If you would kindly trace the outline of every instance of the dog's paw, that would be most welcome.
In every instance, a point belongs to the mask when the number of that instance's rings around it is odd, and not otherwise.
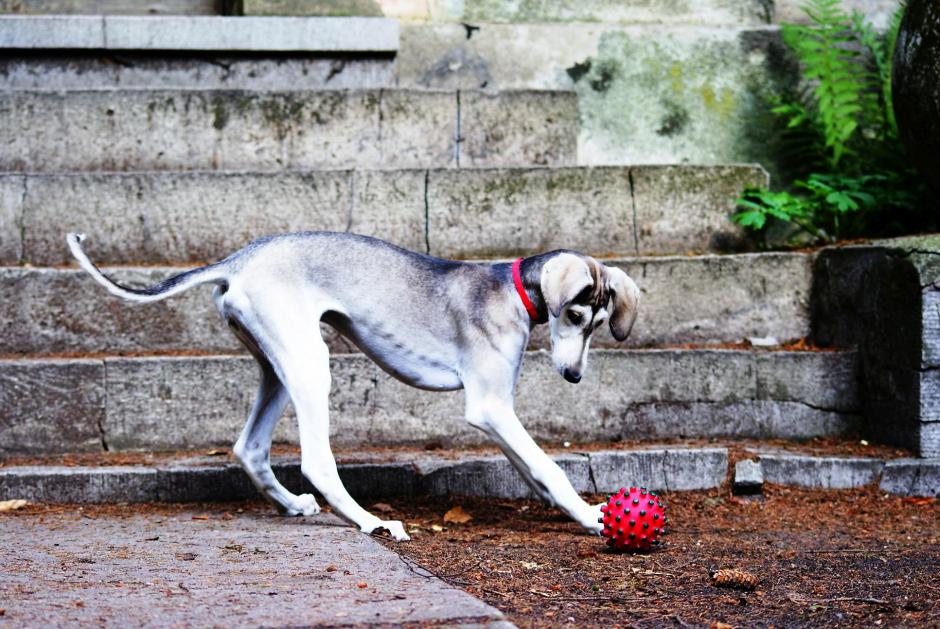
[[[284,516],[311,516],[320,513],[320,508],[312,494],[303,494],[295,497],[283,512]]]
[[[600,507],[607,503],[601,503],[591,506],[587,506],[585,513],[578,521],[588,532],[599,536],[603,527],[602,521],[603,513]]]
[[[381,529],[385,529],[389,532],[393,539],[399,542],[404,541],[410,541],[410,536],[406,533],[402,524],[400,521],[388,520],[381,520],[377,525],[368,530],[364,528],[362,530],[368,533],[374,533]]]

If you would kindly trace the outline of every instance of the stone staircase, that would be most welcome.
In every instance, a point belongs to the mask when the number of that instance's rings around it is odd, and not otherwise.
[[[401,24],[385,18],[205,17],[200,29],[180,28],[197,17],[0,18],[0,45],[11,52],[0,61],[0,394],[0,456],[56,452],[201,449],[232,444],[255,394],[257,370],[214,312],[207,288],[152,306],[132,306],[111,298],[71,262],[63,235],[84,230],[90,255],[121,280],[146,284],[229,253],[264,234],[295,230],[354,231],[442,257],[497,261],[566,246],[626,269],[644,293],[632,338],[619,347],[606,332],[597,336],[588,374],[579,386],[563,385],[548,363],[544,329],[534,335],[518,391],[517,412],[534,436],[545,443],[702,438],[801,438],[855,436],[864,428],[857,345],[848,341],[819,352],[780,344],[813,335],[816,253],[742,253],[747,243],[727,218],[742,187],[767,183],[767,170],[750,162],[768,148],[751,122],[757,88],[786,78],[762,2],[704,3],[667,17],[638,7],[592,24],[583,11],[612,3],[562,4],[530,24],[490,3]],[[333,354],[332,433],[336,446],[475,445],[483,438],[463,423],[462,394],[418,392],[389,377],[342,339],[324,329]],[[632,58],[634,47],[679,39],[684,45],[649,52],[659,60],[648,73],[631,72],[603,51]],[[709,55],[721,66],[698,78],[703,37],[725,41]],[[278,426],[277,441],[296,444],[296,427],[289,416]],[[266,38],[253,35],[241,20],[261,20]],[[244,1],[244,11],[264,15],[266,3]],[[298,33],[319,33],[305,49]],[[662,105],[660,90],[671,90],[676,98]],[[750,83],[741,71],[767,78]]]

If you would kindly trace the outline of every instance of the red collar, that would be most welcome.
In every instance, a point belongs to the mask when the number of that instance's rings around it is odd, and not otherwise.
[[[538,321],[538,313],[528,296],[523,285],[520,270],[521,264],[524,258],[519,258],[514,261],[512,265],[512,275],[514,284],[518,294],[528,314],[533,321]]]

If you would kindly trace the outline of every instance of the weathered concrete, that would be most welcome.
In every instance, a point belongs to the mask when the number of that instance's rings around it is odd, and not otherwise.
[[[844,434],[857,428],[853,354],[685,350],[629,351],[595,350],[587,377],[577,386],[565,386],[545,353],[528,353],[518,389],[516,410],[534,437],[549,442],[723,436],[794,438]],[[108,358],[104,360],[106,406],[100,410],[102,437],[112,449],[180,449],[230,444],[237,435],[254,397],[258,376],[251,358],[218,356],[192,357]],[[390,377],[363,355],[339,355],[332,358],[333,391],[330,400],[332,442],[339,446],[370,444],[482,443],[486,438],[464,422],[463,393],[430,393],[414,389]],[[62,368],[60,361],[10,360],[1,362],[11,382],[24,382]],[[38,409],[31,405],[16,416],[18,425],[31,426],[31,416],[43,417],[44,424],[74,421],[72,411],[49,404]],[[76,377],[70,384],[70,400],[101,391],[100,375],[91,380]],[[36,439],[28,428],[25,434],[13,433],[5,444],[9,451],[34,451]],[[290,412],[276,432],[276,441],[297,443],[296,425]],[[73,446],[65,439],[44,447],[67,450]],[[33,397],[36,406],[48,396]]]
[[[242,347],[219,317],[207,288],[192,290],[160,303],[137,307],[109,296],[83,271],[76,269],[0,267],[0,353],[39,354],[70,352],[166,352],[170,351],[237,352]],[[755,336],[789,339],[805,337],[809,331],[808,302],[812,256],[803,254],[776,254],[608,260],[604,263],[624,269],[636,281],[642,293],[642,308],[626,347],[695,342],[732,342]],[[160,233],[160,221],[154,220],[150,232],[139,232],[141,222],[124,223],[135,235],[108,244],[122,249],[102,252],[95,238],[86,242],[94,260],[133,254],[134,243],[160,254],[159,241],[167,253],[177,246],[205,246],[230,237],[229,232],[206,230],[207,242],[186,242],[194,232],[176,225],[163,240],[145,238]],[[419,196],[403,179],[400,187],[361,182],[355,193],[386,200],[399,210],[381,224],[399,220],[405,235],[410,197]],[[186,267],[105,268],[105,272],[123,282],[145,287],[184,271]],[[358,352],[356,348],[325,325],[321,328],[333,353]],[[529,349],[549,348],[547,325],[535,327]],[[596,331],[591,347],[621,347],[604,327]],[[63,253],[57,237],[32,251],[55,258]],[[81,221],[64,215],[59,230],[81,228]],[[381,230],[354,212],[354,228]],[[118,237],[122,226],[115,224],[108,235]],[[205,255],[206,260],[221,257],[221,251]],[[400,206],[393,202],[399,192],[403,196]]]
[[[0,360],[0,453],[45,453],[59,451],[92,451],[101,449],[103,436],[100,427],[105,415],[106,397],[104,365],[101,361],[76,359],[35,361],[19,360]]]
[[[667,4],[652,3],[647,0],[563,0],[551,2],[526,1],[520,2],[504,2],[500,0],[480,0],[469,2],[455,2],[447,0],[430,0],[431,10],[435,20],[476,23],[481,22],[563,22],[716,24],[760,24],[768,22],[772,11],[767,3],[756,0],[743,0],[730,2],[719,0],[708,0],[695,2],[681,1]]]
[[[883,30],[887,27],[892,13],[898,9],[899,3],[895,0],[845,0],[839,4],[848,12],[857,11],[864,15],[865,19],[871,21],[877,29]],[[809,24],[810,20],[801,8],[805,3],[801,0],[774,0],[774,21],[778,23],[788,23]]]
[[[459,147],[456,165],[464,167],[527,165],[551,166],[556,165],[573,165],[577,163],[578,104],[576,96],[572,92],[547,90],[520,90],[512,92],[512,103],[507,103],[504,92],[465,91],[458,93],[459,124],[458,129]]]
[[[860,376],[865,397],[865,431],[875,439],[908,447],[924,457],[940,457],[940,237],[935,235],[895,239],[872,245],[825,250],[817,259],[812,299],[813,337],[818,344],[842,347],[855,346],[859,348]]]
[[[499,611],[447,584],[330,514],[294,520],[250,512],[228,515],[197,511],[99,516],[70,512],[0,518],[0,560],[6,568],[0,574],[0,597],[5,601],[5,623],[24,627],[41,622],[56,626],[100,625],[105,627],[212,626],[240,627],[279,626],[454,626],[511,627]]]
[[[886,462],[880,485],[881,490],[890,493],[917,496],[940,496],[940,459],[902,459]]]
[[[459,162],[454,131],[460,125],[465,165],[570,164],[575,162],[573,135],[577,126],[577,101],[572,93],[543,93],[543,99],[528,91],[478,95],[423,90],[266,92],[239,91],[132,91],[0,92],[0,168],[15,171],[176,170],[256,170],[394,167],[449,167]]]
[[[164,16],[0,15],[0,48],[11,49],[171,50],[178,51],[282,51],[395,53],[399,46],[399,30],[397,21],[370,17],[319,18],[271,17],[265,18],[206,16]]]
[[[0,263],[11,264],[19,263],[23,256],[22,244],[23,224],[23,202],[26,190],[26,181],[24,176],[9,175],[0,177]]]
[[[505,169],[435,171],[431,173],[427,192],[428,208],[428,234],[431,254],[438,256],[456,258],[480,258],[524,255],[565,248],[598,254],[632,253],[635,249],[633,230],[633,209],[628,167],[598,168]],[[670,194],[662,188],[660,195]]]
[[[405,24],[402,30],[402,45],[397,62],[398,85],[440,88],[494,89],[527,88],[577,90],[581,117],[578,152],[580,164],[663,163],[709,164],[759,162],[773,172],[777,152],[771,141],[772,118],[766,100],[796,78],[796,71],[775,27],[737,28],[682,26],[659,27],[600,24],[497,24],[476,22],[472,34],[461,24]]]
[[[25,197],[24,259],[33,264],[66,264],[72,261],[63,237],[69,230],[87,233],[89,253],[97,260],[113,264],[203,262],[220,259],[260,237],[290,231],[352,231],[365,235],[374,235],[412,250],[425,251],[424,171],[384,172],[321,171],[302,173],[255,174],[241,173],[175,173],[29,176]],[[76,208],[75,199],[82,198],[82,204]]]
[[[708,168],[697,168],[677,165],[637,167],[630,169],[635,210],[636,250],[645,254],[668,254],[736,249],[742,245],[743,233],[728,217],[734,212],[735,201],[745,188],[765,186],[768,182],[768,173],[759,167],[737,166],[723,166]]]
[[[764,478],[760,462],[748,459],[743,459],[736,463],[734,469],[734,476],[732,486],[733,493],[737,495],[748,495],[759,494],[763,488]]]
[[[208,90],[231,89],[273,90],[324,89],[372,89],[394,86],[394,58],[350,56],[327,58],[301,53],[252,54],[196,53],[186,56],[172,53],[124,51],[108,53],[99,51],[37,52],[7,51],[0,59],[0,89],[38,90],[141,89],[191,89]]]
[[[284,0],[243,0],[243,14],[250,16],[281,16],[285,15],[300,16],[384,16],[382,8],[376,0],[319,0],[312,2],[308,1]]]
[[[0,13],[9,13],[30,15],[53,14],[130,15],[217,15],[225,0],[68,0],[0,0]]]
[[[714,488],[721,485],[726,478],[728,466],[728,454],[725,448],[670,448],[628,451],[593,452],[589,453],[592,474],[598,492],[616,492],[627,483],[636,486],[642,486],[654,490],[677,491]]]
[[[90,250],[97,260],[112,264],[201,262],[221,258],[256,238],[273,233],[301,230],[349,231],[379,237],[410,249],[452,258],[474,258],[524,255],[567,247],[600,257],[636,254],[644,255],[734,248],[735,235],[727,218],[737,189],[765,178],[758,166],[731,167],[672,167],[536,168],[271,172],[161,172],[0,175],[0,264],[61,265],[73,261],[62,241],[68,229],[88,233]],[[718,277],[733,270],[741,258],[708,258],[709,274]],[[775,301],[802,297],[763,295]],[[789,282],[792,272],[781,269],[783,281]],[[644,272],[654,268],[644,262]]]
[[[505,498],[535,498],[535,494],[504,456],[492,457],[462,457],[459,461],[445,460],[417,460],[414,465],[420,477],[420,492],[431,495],[450,495],[489,496]],[[562,455],[553,457],[565,473],[578,493],[597,493],[592,477],[592,467],[588,457],[576,455]]]
[[[778,484],[829,489],[842,489],[866,486],[877,481],[886,463],[878,459],[859,457],[821,457],[785,454],[771,454],[761,453],[759,457],[760,465],[766,482]]]

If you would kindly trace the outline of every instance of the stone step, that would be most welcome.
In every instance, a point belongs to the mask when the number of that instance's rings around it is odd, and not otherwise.
[[[629,26],[593,23],[512,23],[471,22],[473,31],[458,23],[404,23],[396,65],[397,85],[434,88],[493,89],[575,89],[581,114],[578,155],[581,164],[664,163],[709,164],[759,162],[773,172],[779,147],[774,144],[769,101],[796,81],[796,67],[775,26],[720,27],[714,26]]]
[[[727,219],[744,187],[766,184],[766,173],[758,166],[652,166],[644,167],[544,168],[284,172],[275,173],[155,172],[72,174],[0,174],[0,264],[58,265],[72,262],[63,238],[67,230],[87,233],[89,254],[104,264],[174,264],[219,259],[263,235],[302,230],[349,231],[379,237],[409,249],[449,258],[483,258],[534,254],[557,248],[569,248],[600,256],[665,254],[726,250],[740,245],[741,231]]]
[[[84,90],[95,89],[282,90],[375,89],[395,86],[395,59],[391,56],[367,55],[312,55],[308,53],[268,53],[196,52],[185,55],[171,52],[114,51],[106,53],[98,51],[25,51],[9,50],[0,57],[0,90]]]
[[[293,91],[162,90],[0,91],[0,170],[30,172],[164,170],[237,170],[276,171],[287,169],[549,165],[575,164],[578,111],[576,95],[563,91],[463,92],[397,89],[393,90]]]
[[[227,501],[255,498],[258,494],[239,464],[195,456],[184,456],[144,465],[100,466],[5,466],[0,469],[0,501],[8,497],[48,503],[171,502]],[[449,452],[442,455],[431,452],[413,451],[383,455],[339,455],[339,470],[345,486],[354,497],[406,497],[424,495],[439,496],[456,495],[518,499],[536,497],[504,456],[469,452]],[[726,448],[670,447],[627,450],[604,450],[553,455],[579,493],[593,494],[617,491],[625,482],[659,491],[682,491],[710,489],[723,485],[728,471],[728,452]],[[271,464],[280,481],[295,494],[311,491],[295,457],[275,457]]]
[[[690,343],[738,342],[753,337],[772,337],[782,341],[809,336],[811,330],[809,306],[814,255],[801,253],[766,253],[723,256],[621,258],[604,262],[623,269],[638,283],[642,293],[642,305],[627,347]],[[110,296],[83,271],[77,269],[0,267],[0,354],[57,354],[73,352],[234,352],[243,349],[218,316],[208,288],[189,291],[166,301],[144,306],[131,305]],[[151,285],[185,269],[180,267],[105,268],[107,274],[130,284]],[[356,348],[325,325],[323,334],[334,353],[357,352]],[[592,347],[620,347],[605,326],[594,335]],[[530,348],[549,348],[546,326],[536,327]]]
[[[85,15],[218,15],[226,5],[231,4],[231,0],[0,0],[0,13],[31,15],[64,14]]]
[[[158,457],[145,464],[60,466],[7,464],[0,469],[0,499],[20,499],[42,503],[188,502],[235,501],[259,496],[241,467],[227,458],[192,456]],[[504,456],[469,452],[398,451],[382,455],[371,453],[341,453],[337,456],[339,472],[346,488],[357,499],[426,496],[474,496],[516,499],[536,497]],[[626,484],[667,492],[716,489],[725,484],[729,469],[729,449],[722,447],[688,447],[678,446],[578,451],[552,455],[580,494],[614,493]],[[761,455],[759,464],[771,473],[767,481],[776,485],[830,489],[857,488],[878,483],[883,492],[912,496],[935,496],[940,494],[940,459],[888,459],[790,454]],[[279,480],[294,493],[310,492],[310,485],[302,476],[297,457],[273,457],[272,466]],[[778,473],[785,458],[787,474]]]
[[[0,15],[0,49],[25,50],[123,50],[268,52],[301,51],[315,53],[352,53],[395,54],[399,47],[399,28],[396,20],[368,17],[244,17],[198,16],[58,15]]]
[[[725,436],[792,439],[841,435],[857,430],[859,406],[854,352],[807,352],[736,350],[593,350],[590,368],[581,384],[564,387],[546,352],[528,352],[517,392],[516,411],[533,436],[549,442]],[[230,444],[237,436],[254,396],[258,375],[253,359],[239,356],[170,356],[0,360],[0,453],[146,449],[151,450],[183,449]],[[469,444],[485,442],[482,434],[465,424],[462,392],[434,393],[416,390],[390,377],[363,355],[334,355],[330,361],[334,387],[330,398],[332,443],[337,446],[416,444]],[[282,420],[275,435],[278,442],[297,443],[295,421]]]

